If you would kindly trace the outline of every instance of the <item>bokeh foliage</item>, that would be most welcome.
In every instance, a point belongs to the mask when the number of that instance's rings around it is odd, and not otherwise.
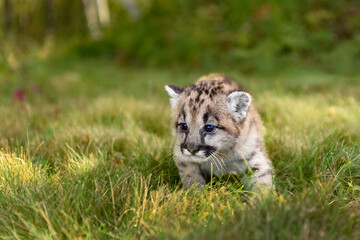
[[[192,1],[176,0],[172,1],[162,0],[136,0],[130,1],[108,0],[111,19],[110,25],[102,27],[102,37],[94,40],[89,37],[84,7],[81,1],[61,0],[63,1],[52,0],[52,20],[49,20],[47,3],[50,0],[34,1],[16,0],[12,2],[12,23],[11,32],[0,33],[4,36],[14,35],[21,39],[25,38],[31,41],[42,41],[51,31],[58,44],[65,45],[66,52],[63,47],[60,53],[74,57],[100,57],[114,58],[123,65],[148,66],[188,66],[192,68],[204,68],[225,67],[241,69],[246,72],[262,71],[266,72],[285,66],[318,66],[328,71],[343,72],[356,72],[360,62],[360,7],[358,1],[354,0],[343,1],[307,0],[302,1],[288,0],[249,1],[245,0],[196,0]],[[135,17],[125,6],[124,2],[131,2],[140,13]]]

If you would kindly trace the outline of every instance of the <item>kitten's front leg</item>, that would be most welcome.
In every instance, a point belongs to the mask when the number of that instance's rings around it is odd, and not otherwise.
[[[254,183],[253,188],[253,192],[258,192],[267,191],[273,188],[273,177],[274,173],[271,164],[270,160],[263,154],[259,152],[249,163],[252,169],[253,174],[252,178]]]
[[[191,187],[191,186],[195,185],[199,187],[206,184],[206,182],[200,171],[200,168],[198,164],[194,163],[181,161],[177,161],[176,164],[179,170],[179,174],[182,181],[183,186],[187,188]]]

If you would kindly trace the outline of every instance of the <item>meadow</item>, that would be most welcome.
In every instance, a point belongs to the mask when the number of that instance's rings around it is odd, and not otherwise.
[[[164,85],[169,83],[186,86],[208,71],[186,69],[124,68],[109,60],[92,60],[47,61],[30,63],[14,83],[14,77],[7,71],[1,69],[0,99],[0,239],[287,239],[360,239],[360,75],[329,74],[313,69],[285,69],[275,74],[255,74],[247,75],[235,69],[224,72],[243,84],[252,94],[263,121],[266,147],[276,171],[276,192],[269,196],[257,197],[245,192],[237,181],[218,180],[199,190],[184,190],[181,186],[176,167],[173,161],[172,148],[174,140],[171,134],[170,107]],[[21,85],[21,96],[12,94]]]

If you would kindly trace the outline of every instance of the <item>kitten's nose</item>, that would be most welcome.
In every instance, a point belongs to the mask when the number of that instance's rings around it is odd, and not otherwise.
[[[199,151],[199,149],[197,145],[195,145],[197,144],[193,142],[189,142],[186,147],[189,151],[190,152],[194,155]]]

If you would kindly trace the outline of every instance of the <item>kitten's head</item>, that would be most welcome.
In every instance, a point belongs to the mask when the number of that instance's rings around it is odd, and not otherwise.
[[[241,132],[241,125],[246,117],[251,101],[251,97],[247,92],[241,91],[238,85],[225,76],[219,75],[210,75],[205,78],[201,78],[198,82],[186,88],[182,88],[172,85],[168,85],[165,87],[170,97],[170,101],[173,114],[173,123],[174,131],[178,141],[175,151],[183,156],[184,159],[194,162],[203,162],[216,153],[220,154],[231,149],[235,144],[238,137]]]

